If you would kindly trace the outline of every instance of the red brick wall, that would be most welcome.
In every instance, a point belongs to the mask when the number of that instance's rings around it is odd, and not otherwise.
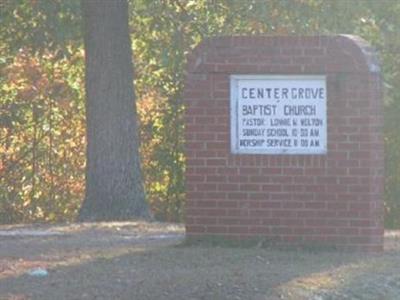
[[[186,217],[186,229],[188,238],[204,237],[212,235],[236,238],[260,237],[284,243],[317,244],[364,251],[380,251],[383,246],[383,157],[381,81],[379,69],[373,49],[361,39],[351,36],[313,37],[222,37],[206,40],[197,47],[189,57],[184,98],[186,106],[186,154],[187,160],[186,183],[187,194]],[[327,155],[268,155],[232,154],[230,150],[230,111],[229,78],[231,74],[296,75],[327,75],[327,97],[328,149]]]

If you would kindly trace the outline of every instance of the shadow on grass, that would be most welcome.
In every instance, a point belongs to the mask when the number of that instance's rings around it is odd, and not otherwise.
[[[329,272],[366,262],[369,256],[361,257],[356,254],[328,252],[313,253],[305,251],[281,251],[274,249],[265,249],[249,246],[239,249],[226,246],[222,247],[207,246],[195,247],[181,247],[150,244],[144,245],[129,245],[109,247],[107,251],[90,252],[82,259],[77,258],[49,266],[49,277],[37,278],[24,274],[14,277],[0,279],[0,299],[17,295],[25,297],[20,299],[182,299],[278,299],[291,289],[300,293],[298,282],[303,282],[302,293],[310,291],[315,294],[319,289],[324,289],[338,286],[342,283],[333,276],[331,280],[322,279]]]
[[[396,268],[400,263],[400,247],[395,248],[397,236],[391,234],[390,251],[377,255],[333,251],[323,248],[293,249],[274,247],[270,241],[262,240],[244,241],[232,241],[220,239],[210,239],[197,243],[191,239],[182,244],[177,240],[152,240],[128,239],[116,234],[107,235],[103,232],[86,235],[80,234],[61,237],[56,236],[45,238],[7,239],[0,242],[0,275],[2,259],[17,262],[26,260],[27,264],[9,266],[16,269],[7,276],[0,277],[0,299],[69,299],[230,299],[290,299],[294,300],[325,299],[395,299],[390,297],[400,295],[400,279]],[[49,275],[41,278],[26,275],[27,267],[43,266],[49,270]]]

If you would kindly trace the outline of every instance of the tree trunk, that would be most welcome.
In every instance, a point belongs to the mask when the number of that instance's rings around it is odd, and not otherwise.
[[[87,156],[86,177],[86,193],[84,202],[79,215],[79,221],[86,221],[126,220],[136,218],[149,218],[149,213],[144,194],[138,149],[139,143],[136,122],[136,110],[133,86],[133,73],[132,54],[128,20],[128,5],[126,0],[82,0],[83,13],[86,69],[85,73],[86,81]]]

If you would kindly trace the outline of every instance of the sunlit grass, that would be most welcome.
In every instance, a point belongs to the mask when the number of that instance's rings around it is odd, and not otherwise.
[[[0,280],[2,279],[14,277],[15,278],[24,275],[30,270],[37,268],[44,268],[51,272],[52,270],[62,268],[82,265],[99,260],[111,260],[126,255],[143,253],[149,250],[149,248],[141,247],[108,247],[104,249],[87,250],[83,250],[76,252],[62,252],[56,256],[53,255],[47,256],[42,259],[0,259]]]
[[[391,262],[379,255],[371,256],[367,255],[360,258],[358,262],[347,263],[337,267],[330,268],[317,272],[298,277],[291,280],[280,285],[277,290],[291,299],[291,295],[309,295],[307,296],[315,295],[322,292],[333,291],[338,291],[350,285],[358,280],[363,276],[370,274],[375,274],[390,269],[391,265]]]

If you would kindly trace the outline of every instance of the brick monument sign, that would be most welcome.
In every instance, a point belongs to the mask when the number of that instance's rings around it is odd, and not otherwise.
[[[187,159],[186,182],[187,193],[186,216],[187,238],[194,239],[215,236],[237,239],[262,239],[270,243],[332,246],[342,249],[369,251],[380,251],[383,247],[383,168],[382,103],[380,70],[374,51],[365,41],[353,36],[284,37],[222,37],[206,40],[197,47],[189,58],[184,98],[186,106],[186,155]]]

